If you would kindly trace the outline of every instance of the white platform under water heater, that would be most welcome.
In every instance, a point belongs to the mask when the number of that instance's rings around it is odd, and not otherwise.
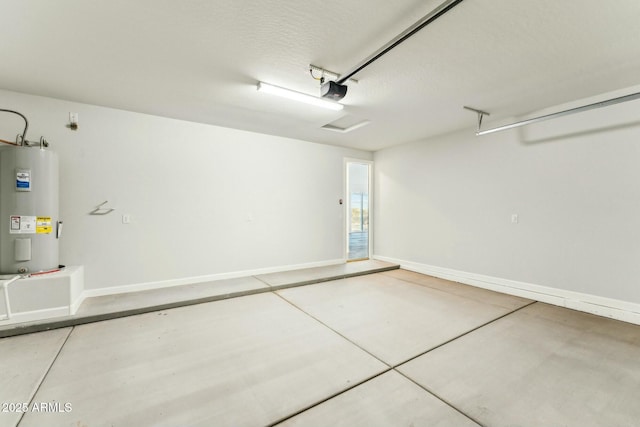
[[[59,185],[58,159],[55,153],[41,147],[16,146],[0,147],[0,274],[26,274],[56,270],[59,266]]]

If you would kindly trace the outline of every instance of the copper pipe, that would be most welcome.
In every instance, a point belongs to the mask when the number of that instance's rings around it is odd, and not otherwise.
[[[20,144],[13,142],[8,141],[1,139],[0,138],[0,142],[3,143],[4,143],[16,146],[20,146]]]
[[[3,140],[2,141],[3,143],[7,143],[13,145],[24,145],[26,141],[26,135],[28,128],[28,122],[27,117],[17,111],[5,109],[0,109],[0,112],[6,112],[18,115],[25,121],[25,125],[21,138],[20,137],[21,144],[14,143]]]

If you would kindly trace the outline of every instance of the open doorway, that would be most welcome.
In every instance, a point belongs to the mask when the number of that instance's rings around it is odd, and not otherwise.
[[[370,236],[370,195],[371,163],[364,161],[349,161],[346,162],[347,224],[347,261],[352,261],[369,259],[370,255],[370,245],[371,241]]]

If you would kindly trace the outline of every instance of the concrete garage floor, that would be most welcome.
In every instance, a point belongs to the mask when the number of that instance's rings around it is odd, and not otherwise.
[[[150,290],[115,294],[88,298],[83,301],[76,314],[37,321],[0,326],[0,338],[108,320],[162,310],[244,296],[327,281],[398,269],[400,265],[377,260],[364,260],[319,267],[284,271],[272,273],[174,286]]]
[[[27,413],[0,412],[0,426],[334,426],[633,426],[640,421],[640,326],[625,323],[437,279],[403,270],[392,271],[261,293],[8,338],[0,339],[0,403],[28,403]],[[34,404],[53,403],[49,412],[33,411]]]

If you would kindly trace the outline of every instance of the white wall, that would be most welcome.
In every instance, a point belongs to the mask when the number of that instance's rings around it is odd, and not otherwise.
[[[212,126],[4,91],[0,91],[0,107],[23,112],[31,122],[27,139],[36,140],[43,134],[60,157],[60,216],[65,225],[61,246],[61,264],[85,266],[85,288],[92,289],[284,266],[330,261],[344,258],[344,207],[337,203],[343,196],[343,157],[371,159],[370,153]],[[105,200],[117,211],[105,216],[92,216],[88,213]],[[69,112],[79,112],[79,130],[74,132],[66,128]],[[122,224],[122,214],[131,214],[131,224]]]
[[[640,101],[635,101],[477,138],[473,128],[441,137],[375,152],[375,230],[376,236],[375,255],[415,263],[477,274],[636,303],[640,303],[640,116]],[[510,216],[515,213],[519,215],[519,223],[512,225]],[[560,111],[565,105],[543,112]],[[597,99],[631,92],[627,90]],[[574,103],[570,106],[582,105],[593,100]],[[475,116],[470,114],[469,123],[475,122]]]

